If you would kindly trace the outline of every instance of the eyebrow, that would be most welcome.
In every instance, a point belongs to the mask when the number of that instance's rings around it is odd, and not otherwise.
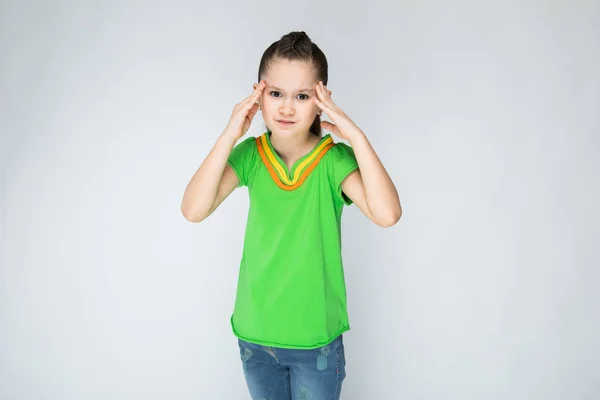
[[[301,89],[297,92],[308,92],[313,91],[316,89]],[[277,87],[272,85],[267,85],[271,88],[276,90],[284,92],[283,91],[283,90]]]

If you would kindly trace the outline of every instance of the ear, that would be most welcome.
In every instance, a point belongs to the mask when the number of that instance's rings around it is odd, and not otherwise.
[[[259,101],[258,99],[257,104],[259,105],[259,109],[260,109],[262,105],[261,102],[261,97],[259,97]],[[259,84],[255,83],[253,85],[253,90],[255,90],[258,85]]]

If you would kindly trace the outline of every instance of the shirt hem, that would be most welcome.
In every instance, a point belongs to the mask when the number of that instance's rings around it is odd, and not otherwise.
[[[246,337],[238,333],[233,323],[233,314],[230,319],[230,322],[233,333],[237,338],[247,342],[259,345],[279,348],[296,349],[313,349],[325,346],[329,344],[334,341],[337,337],[346,332],[350,330],[349,324],[343,326],[338,332],[334,334],[331,338],[324,342],[312,345],[296,345],[280,343],[276,342],[266,341]]]

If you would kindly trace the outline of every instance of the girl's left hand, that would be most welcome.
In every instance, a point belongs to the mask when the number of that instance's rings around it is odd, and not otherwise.
[[[322,121],[321,126],[322,128],[332,132],[337,136],[345,140],[350,140],[353,135],[360,131],[360,129],[331,99],[331,92],[329,92],[320,80],[316,88],[317,97],[313,97],[314,101],[319,108],[328,115],[333,122],[333,124],[327,121]]]

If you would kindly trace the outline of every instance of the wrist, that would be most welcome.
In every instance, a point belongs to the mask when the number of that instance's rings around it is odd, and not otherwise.
[[[357,128],[357,129],[350,132],[349,132],[347,141],[348,140],[349,141],[351,145],[361,140],[366,138],[366,136],[363,131]]]
[[[224,141],[231,144],[231,145],[235,145],[239,139],[240,138],[236,135],[232,134],[226,130],[220,135],[219,140],[220,141]]]

